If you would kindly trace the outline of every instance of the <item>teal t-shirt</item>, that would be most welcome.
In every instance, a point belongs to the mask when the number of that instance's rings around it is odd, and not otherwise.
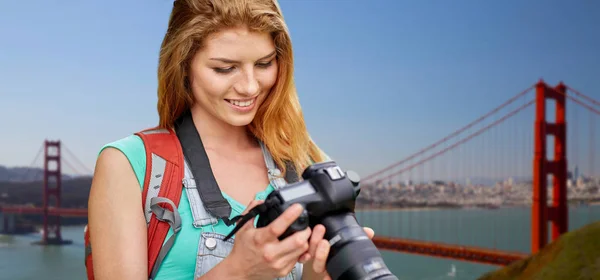
[[[182,227],[171,249],[163,261],[155,279],[194,279],[197,250],[201,232],[204,231],[215,232],[221,234],[226,235],[234,229],[235,225],[228,226],[221,220],[214,226],[208,225],[200,229],[194,228],[192,214],[186,192],[182,190],[182,194],[178,208],[182,223]],[[136,176],[141,190],[142,190],[146,169],[146,160],[145,147],[141,139],[137,135],[132,135],[105,145],[102,149],[109,147],[115,148],[119,150],[127,157]],[[222,192],[223,195],[232,207],[232,212],[230,218],[239,215],[245,210],[246,206],[241,204]],[[264,191],[260,192],[255,195],[255,199],[260,200],[264,200],[267,195],[275,189],[269,184]],[[170,229],[165,241],[174,233]]]

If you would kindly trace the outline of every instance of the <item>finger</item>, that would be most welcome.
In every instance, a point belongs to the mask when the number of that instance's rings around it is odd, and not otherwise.
[[[318,244],[323,238],[326,230],[324,226],[320,224],[317,224],[313,229],[309,244],[309,254],[314,257]]]
[[[258,230],[262,231],[258,234],[256,241],[261,244],[271,241],[275,240],[286,231],[287,228],[299,217],[303,210],[302,206],[298,204],[294,204],[283,212],[280,216],[273,221],[267,226]]]
[[[286,255],[293,255],[296,259],[306,252],[308,249],[308,241],[311,235],[311,229],[307,227],[307,228],[301,231],[295,233],[289,236],[283,240],[278,244],[273,244],[276,248],[277,251],[276,256],[279,257],[283,257]]]
[[[273,258],[276,262],[276,267],[286,267],[290,265],[292,266],[298,262],[299,257],[307,252],[308,246],[308,242],[307,242],[311,232],[310,227],[302,231],[297,232],[283,240],[282,242],[278,243],[267,243],[264,248],[269,251],[267,254],[274,257]]]
[[[372,239],[373,238],[375,233],[374,234],[374,230],[368,227],[363,227],[364,230],[369,238],[370,239]]]
[[[321,273],[325,271],[326,261],[329,253],[330,247],[329,242],[326,240],[321,240],[318,245],[315,253],[313,265],[313,268],[316,273]]]
[[[299,263],[303,263],[307,262],[310,258],[310,254],[307,252],[303,252],[305,253],[301,254],[297,261]]]
[[[285,255],[277,260],[278,264],[276,264],[276,266],[281,267],[288,267],[291,269],[298,261],[298,256],[295,254],[287,254],[289,255]]]
[[[299,264],[300,263],[304,263],[310,260],[311,259],[311,255],[307,252],[303,253],[298,259]]]

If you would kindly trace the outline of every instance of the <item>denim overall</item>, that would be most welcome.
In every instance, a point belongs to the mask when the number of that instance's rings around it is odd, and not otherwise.
[[[198,229],[202,230],[198,245],[195,273],[195,279],[205,274],[230,254],[233,247],[234,238],[224,241],[224,235],[216,233],[209,229],[219,222],[216,217],[207,212],[196,188],[196,184],[186,160],[185,165],[185,173],[183,181],[193,216],[193,226]],[[286,185],[286,181],[280,176],[281,172],[276,166],[271,155],[263,143],[259,141],[261,146],[264,158],[268,171],[269,180],[274,189],[278,189]],[[302,263],[297,263],[292,271],[284,277],[275,278],[279,280],[297,280],[301,279],[302,271]]]

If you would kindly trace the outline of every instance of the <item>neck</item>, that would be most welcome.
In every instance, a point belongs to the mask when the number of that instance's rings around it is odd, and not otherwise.
[[[246,126],[233,126],[218,119],[208,113],[203,109],[195,105],[191,110],[192,119],[206,149],[207,148],[219,148],[224,147],[230,149],[244,149],[251,145],[255,144]]]

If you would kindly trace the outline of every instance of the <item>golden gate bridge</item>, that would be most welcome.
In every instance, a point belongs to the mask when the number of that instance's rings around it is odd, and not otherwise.
[[[374,242],[380,249],[494,265],[505,265],[537,252],[569,230],[569,199],[584,202],[600,202],[600,173],[595,164],[598,143],[595,139],[596,121],[600,115],[600,102],[562,83],[552,87],[541,80],[474,121],[421,150],[364,178],[362,184],[360,211],[370,211],[366,215],[358,216],[362,223],[373,227],[377,233]],[[414,223],[409,213],[408,218],[397,218],[393,215],[379,219],[377,210],[404,208],[408,206],[459,208],[475,206],[488,208],[507,207],[529,207],[531,215],[529,228],[530,250],[526,252],[512,250],[444,242],[428,236],[452,234],[444,224],[457,220],[452,218],[432,220],[418,216],[418,222],[428,228],[418,233],[419,238],[402,237],[403,233],[379,234],[379,228],[402,227],[412,233]],[[61,155],[61,141],[44,141],[43,199],[41,205],[30,206],[5,204],[0,206],[0,224],[5,231],[13,227],[14,215],[43,215],[42,244],[60,244],[69,243],[61,238],[61,217],[87,217],[87,209],[61,208],[61,162],[76,170]],[[512,225],[497,225],[494,221],[489,233],[494,237],[493,244],[503,237],[496,233],[501,228],[515,235],[520,233],[508,230]],[[477,175],[494,179],[492,183],[477,182]],[[485,210],[491,220],[495,210]],[[574,173],[568,170],[575,165]]]

